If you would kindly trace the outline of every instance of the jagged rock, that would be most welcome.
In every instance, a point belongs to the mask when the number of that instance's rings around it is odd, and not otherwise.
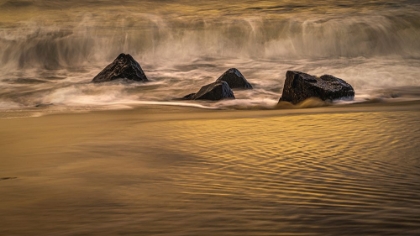
[[[231,99],[235,99],[234,95],[227,82],[222,81],[217,81],[215,82],[202,87],[197,93],[193,93],[186,96],[182,98],[185,100],[212,100]]]
[[[240,89],[253,89],[252,85],[250,84],[240,72],[240,71],[235,68],[232,68],[228,70],[217,79],[216,81],[224,81],[228,83],[231,89],[239,88]]]
[[[193,93],[189,94],[183,97],[182,100],[194,100],[196,93]]]
[[[295,104],[299,103],[308,98],[313,97],[319,98],[324,101],[329,100],[341,99],[352,100],[355,94],[352,86],[343,80],[335,77],[331,75],[324,75],[320,77],[313,76],[302,72],[294,71],[287,71],[286,76],[285,84],[284,84],[282,96],[279,101],[286,101]]]
[[[129,80],[146,82],[148,80],[141,67],[138,62],[134,60],[132,56],[128,54],[121,53],[112,63],[107,66],[97,75],[93,78],[92,82],[96,83],[112,81],[117,79],[124,78]]]

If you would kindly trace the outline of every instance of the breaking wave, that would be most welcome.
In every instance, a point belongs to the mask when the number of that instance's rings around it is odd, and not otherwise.
[[[129,1],[117,6],[107,0],[99,4],[92,1],[83,2],[74,0],[65,2],[46,0],[42,1],[0,1],[1,12],[5,17],[0,22],[0,84],[3,88],[0,92],[1,109],[17,105],[31,107],[40,104],[50,104],[71,105],[83,103],[95,104],[144,101],[157,102],[167,102],[195,91],[205,84],[213,81],[228,68],[237,67],[255,87],[255,91],[234,93],[238,101],[221,102],[214,106],[241,108],[269,107],[279,99],[286,70],[298,70],[317,75],[332,74],[349,82],[356,90],[357,98],[373,98],[381,90],[419,85],[420,61],[420,29],[418,4],[408,1],[397,4],[382,0],[376,4],[359,1],[320,1],[316,3],[301,1],[294,3],[287,1],[267,1],[266,3],[233,1],[229,4],[218,1],[210,1],[201,5],[188,1],[177,1],[169,3],[164,1]],[[147,85],[126,84],[119,82],[106,86],[87,84],[95,75],[121,52],[130,54],[139,61],[152,83]],[[62,8],[69,9],[63,13]]]

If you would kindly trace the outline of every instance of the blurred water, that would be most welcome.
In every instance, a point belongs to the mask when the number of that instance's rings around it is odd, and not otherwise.
[[[118,1],[0,0],[0,118],[35,116],[57,111],[70,112],[63,115],[16,119],[2,119],[0,130],[0,235],[7,235],[260,235],[419,235],[420,196],[419,155],[420,128],[418,103],[392,101],[420,100],[420,22],[419,1],[272,1],[194,1],[190,0]],[[250,111],[212,111],[208,109],[271,109],[279,99],[287,70],[298,70],[317,75],[332,74],[352,84],[356,91],[356,102],[371,101],[379,103],[300,110]],[[212,103],[203,101],[183,102],[172,100],[196,91],[231,67],[237,67],[254,86],[253,91],[234,91],[237,99]],[[90,84],[91,79],[121,52],[132,54],[140,63],[149,79],[149,83],[129,83],[122,81],[100,84]],[[140,104],[162,104],[166,107],[147,106],[140,110],[79,114],[70,113],[77,111],[130,108]],[[318,101],[308,101],[300,107],[322,106]]]
[[[226,70],[232,67],[237,67],[254,86],[256,90],[234,92],[238,100],[233,103],[265,107],[274,106],[280,97],[286,70],[298,70],[317,75],[332,74],[352,84],[356,90],[356,101],[377,98],[388,98],[386,94],[377,94],[384,89],[399,88],[399,99],[417,99],[420,92],[407,94],[401,89],[420,85],[420,44],[419,1],[315,1],[210,1],[200,2],[187,0],[169,1],[83,1],[2,1],[0,3],[0,109],[4,111],[12,109],[28,109],[40,104],[54,104],[57,109],[73,107],[84,107],[88,109],[109,104],[134,104],[139,101],[145,102],[166,102],[196,91],[202,86],[213,81]],[[138,60],[152,82],[148,84],[127,84],[119,82],[105,85],[88,84],[92,78],[121,52],[130,53]],[[225,102],[208,104],[203,104],[208,107],[225,107]]]

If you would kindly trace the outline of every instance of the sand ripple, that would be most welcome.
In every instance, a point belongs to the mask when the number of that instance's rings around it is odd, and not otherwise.
[[[285,115],[280,111],[255,112],[225,111],[208,111],[197,113],[187,109],[183,110],[185,118],[180,119],[180,113],[168,113],[165,117],[147,109],[132,111],[65,115],[3,120],[0,146],[2,153],[1,178],[18,177],[12,180],[0,181],[0,235],[43,235],[47,232],[56,235],[420,235],[420,161],[419,157],[420,123],[418,110],[385,111],[377,112],[315,113]]]
[[[419,233],[418,228],[420,221],[416,215],[420,214],[420,192],[419,159],[415,152],[419,150],[420,122],[408,114],[395,115],[384,113],[361,114],[332,114],[284,117],[274,117],[270,119],[248,119],[174,122],[169,128],[174,152],[180,152],[192,157],[183,162],[174,178],[181,191],[179,195],[197,204],[196,208],[188,209],[206,216],[220,217],[217,226],[229,230],[239,230],[250,227],[255,230],[252,234],[262,234],[259,230],[271,230],[282,229],[285,234],[302,232],[328,232],[336,235],[357,233],[398,234],[402,228],[407,233]]]

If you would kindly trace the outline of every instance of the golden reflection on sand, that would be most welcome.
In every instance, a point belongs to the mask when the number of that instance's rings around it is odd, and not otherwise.
[[[419,110],[409,107],[375,107],[375,112],[366,112],[373,107],[346,107],[341,113],[339,108],[322,108],[302,110],[242,111],[209,111],[192,108],[146,107],[133,110],[97,112],[81,114],[58,114],[34,118],[2,119],[0,123],[1,174],[0,179],[0,232],[16,232],[22,235],[50,233],[91,234],[112,235],[134,232],[169,233],[183,236],[183,230],[191,230],[201,235],[212,235],[218,231],[239,233],[243,228],[252,235],[262,229],[267,233],[282,232],[352,232],[354,219],[360,220],[358,232],[366,232],[374,222],[380,222],[377,229],[395,233],[394,228],[384,226],[398,219],[399,225],[410,231],[418,222],[416,218],[419,203],[418,193],[418,145],[416,141],[420,139]]]

